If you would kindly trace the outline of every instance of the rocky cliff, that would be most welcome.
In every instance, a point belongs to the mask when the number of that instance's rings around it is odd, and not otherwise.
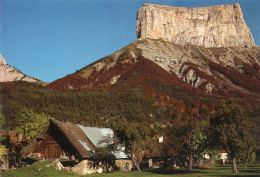
[[[0,82],[20,81],[34,82],[43,83],[37,78],[33,78],[28,76],[24,74],[20,71],[13,67],[7,64],[7,63],[3,57],[4,56],[0,55]]]
[[[244,20],[242,11],[239,4],[238,3],[231,5],[223,5],[207,7],[188,8],[184,7],[176,7],[163,5],[149,4],[144,4],[144,6],[139,9],[137,16],[137,25],[136,30],[138,38],[146,38],[159,39],[161,38],[179,45],[191,44],[192,45],[208,47],[242,47],[250,45],[255,45],[254,40],[250,31]]]

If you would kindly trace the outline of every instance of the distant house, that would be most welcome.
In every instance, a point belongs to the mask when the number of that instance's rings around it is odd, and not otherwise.
[[[227,152],[223,149],[221,149],[219,161],[218,159],[218,163],[223,164],[227,162],[228,160],[228,156]]]
[[[223,149],[222,148],[219,152],[219,158],[215,161],[219,164],[223,164],[227,162],[228,160],[228,156],[227,152]],[[205,159],[210,159],[210,156],[208,154],[204,154],[203,157]]]
[[[106,144],[99,143],[105,138],[108,137],[114,137],[114,132],[109,128],[87,127],[81,126],[83,125],[69,123],[56,120],[50,120],[42,129],[31,143],[30,145],[22,157],[26,159],[31,158],[45,159],[46,160],[59,158],[73,161],[78,164],[71,168],[71,171],[75,171],[76,173],[84,175],[88,173],[93,173],[97,168],[94,162],[96,158],[95,153],[97,149],[102,146],[106,146]],[[111,153],[115,161],[121,160],[122,162],[125,161],[124,167],[125,166],[129,165],[127,158],[123,151],[110,152]],[[124,165],[120,164],[119,169]]]
[[[165,162],[165,158],[166,156],[167,158],[169,163],[176,166],[176,159],[177,153],[173,148],[169,148],[166,152],[165,150],[165,156],[164,158],[161,154],[153,154],[152,151],[149,151],[144,155],[143,160],[147,161],[148,162],[148,166],[150,167],[157,168],[163,167],[163,166]]]

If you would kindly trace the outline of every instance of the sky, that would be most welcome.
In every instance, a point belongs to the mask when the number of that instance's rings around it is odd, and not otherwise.
[[[0,52],[8,64],[18,69],[28,76],[34,77],[38,77],[43,81],[50,82],[63,77],[76,71],[88,65],[97,60],[113,53],[136,40],[136,17],[138,9],[145,3],[151,3],[165,5],[188,7],[199,7],[223,4],[231,4],[239,2],[243,11],[245,20],[251,31],[255,40],[256,45],[260,46],[260,0],[0,0]]]

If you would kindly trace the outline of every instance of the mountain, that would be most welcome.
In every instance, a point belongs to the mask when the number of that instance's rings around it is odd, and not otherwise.
[[[260,48],[255,45],[252,35],[243,18],[243,14],[239,4],[194,8],[176,7],[152,4],[145,4],[139,9],[137,17],[137,35],[138,39],[124,48],[85,67],[74,73],[50,83],[47,87],[56,90],[109,90],[120,87],[124,88],[124,83],[133,83],[149,90],[145,85],[148,81],[153,80],[169,85],[174,85],[182,88],[195,90],[195,92],[199,92],[227,97],[231,95],[242,97],[247,97],[249,96],[259,98],[260,88]]]
[[[196,88],[201,91],[210,94],[228,96],[234,94],[238,94],[247,96],[250,95],[259,97],[260,91],[260,47],[254,46],[247,48],[235,47],[229,48],[225,47],[219,48],[207,48],[189,45],[181,46],[162,40],[150,39],[140,39],[135,41],[129,45],[113,54],[95,62],[66,77],[57,80],[47,85],[48,88],[56,90],[70,90],[74,89],[79,90],[107,89],[124,82],[138,82],[138,80],[156,80],[165,84],[171,85],[175,84],[188,89]]]
[[[7,63],[2,55],[0,55],[0,82],[5,82],[20,81],[35,82],[41,84],[43,84],[43,82],[38,79],[40,78],[33,78],[26,75],[17,69],[7,64]]]
[[[146,4],[138,10],[137,21],[137,40],[116,52],[97,61],[75,72],[53,82],[46,86],[49,90],[64,91],[72,96],[76,93],[100,93],[102,98],[107,98],[106,94],[125,94],[134,93],[151,99],[150,111],[145,112],[147,104],[136,104],[140,98],[136,99],[125,97],[123,102],[131,100],[131,104],[123,108],[129,107],[130,109],[120,115],[130,121],[142,114],[137,120],[160,123],[171,124],[177,117],[182,119],[199,115],[204,118],[209,118],[221,99],[234,99],[247,108],[251,118],[259,129],[260,101],[260,48],[255,45],[253,37],[243,18],[242,12],[239,4],[217,6],[202,8],[192,8],[174,7]],[[92,115],[100,115],[107,117],[112,117],[105,112],[109,106],[116,102],[108,99],[101,102],[89,102],[89,105],[105,106],[101,109],[95,108],[98,112]],[[85,114],[75,106],[74,110],[78,110],[78,119],[71,113],[76,119],[82,120]],[[72,105],[78,105],[82,108],[82,98],[79,98],[77,103],[71,102]],[[122,105],[117,103],[116,110],[120,112]],[[93,120],[97,121],[97,119],[93,116]],[[260,138],[258,135],[258,143]]]
[[[247,47],[232,47],[210,48],[188,45],[182,46],[160,39],[147,39],[139,39],[122,49],[109,56],[107,56],[67,76],[50,83],[47,88],[57,91],[65,91],[73,97],[73,93],[84,92],[91,92],[103,94],[110,93],[127,93],[129,92],[140,93],[144,96],[152,99],[150,107],[151,113],[137,120],[156,122],[168,124],[177,117],[191,117],[194,115],[199,115],[205,118],[209,117],[214,111],[218,104],[220,99],[233,99],[238,100],[241,104],[245,104],[254,122],[259,130],[260,125],[259,121],[260,109],[260,48],[256,46]],[[138,99],[124,98],[131,101],[129,111],[122,113],[123,117],[127,117],[127,120],[134,121],[132,117],[137,117],[141,113],[134,114],[131,113],[140,110],[139,102]],[[75,107],[74,110],[80,110],[79,117],[80,121],[85,114],[82,110],[81,97],[75,102],[69,102],[73,105],[79,105],[80,109]],[[108,110],[108,106],[103,106],[96,115],[102,114],[106,117],[110,117],[104,110]],[[86,107],[93,104],[109,105],[110,100],[100,102],[89,102]],[[102,123],[102,119],[94,118],[92,119]],[[75,116],[72,110],[71,117]],[[120,111],[120,106],[115,109]],[[260,137],[257,138],[259,143]],[[130,114],[135,116],[127,116]]]

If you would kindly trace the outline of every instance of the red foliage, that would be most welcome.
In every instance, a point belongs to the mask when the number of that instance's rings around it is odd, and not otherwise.
[[[0,89],[4,88],[2,87],[10,88],[15,85],[18,85],[27,86],[29,83],[25,81],[14,81],[10,82],[1,82],[0,85]]]
[[[74,89],[79,90],[109,90],[111,83],[111,79],[116,76],[120,76],[118,82],[126,81],[130,83],[134,81],[143,81],[151,79],[156,80],[165,84],[170,85],[168,84],[174,85],[173,84],[177,87],[184,87],[188,89],[192,89],[187,84],[182,81],[174,74],[168,72],[151,61],[146,59],[140,56],[134,64],[133,58],[127,58],[132,62],[119,62],[113,67],[108,69],[104,67],[103,69],[98,72],[95,69],[87,79],[80,76],[76,73],[67,76],[63,78],[56,80],[45,87],[55,90],[59,90],[61,91]],[[141,86],[144,83],[140,83]],[[123,88],[120,90],[124,90]]]
[[[13,91],[13,86],[27,86],[31,83],[24,81],[14,81],[10,82],[1,82],[0,84],[0,88],[1,92],[5,87],[6,91],[11,92]]]
[[[19,134],[17,132],[13,131],[8,131],[0,130],[0,137],[8,137],[10,138],[10,142],[14,144],[20,143],[18,142],[21,141],[25,141],[26,140],[25,137],[24,137],[20,135],[21,137],[21,139],[19,140]]]
[[[258,63],[253,63],[252,65],[256,71],[259,71],[260,69],[260,65],[256,64]]]
[[[256,63],[252,66],[249,64],[244,64],[242,67],[242,68],[244,71],[244,73],[252,77],[260,78],[259,69],[257,63]]]
[[[210,62],[209,65],[211,68],[223,74],[230,79],[233,83],[238,85],[249,90],[253,92],[260,92],[260,81],[245,74],[241,73],[234,68],[230,66],[225,67],[219,64],[212,62]]]
[[[47,85],[46,87],[50,89],[58,90],[62,91],[66,90],[70,90],[70,87],[77,89],[83,88],[88,83],[86,79],[76,74],[71,74],[69,75],[68,75],[63,78],[57,80]]]

